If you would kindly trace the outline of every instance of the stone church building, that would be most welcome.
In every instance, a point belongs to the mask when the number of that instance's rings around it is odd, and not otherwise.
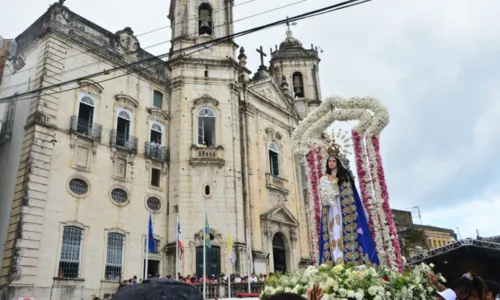
[[[282,272],[310,263],[310,257],[303,175],[299,159],[291,153],[290,137],[298,121],[319,105],[321,97],[318,69],[319,59],[317,49],[303,47],[288,28],[283,41],[264,57],[258,70],[247,70],[245,49],[229,38],[207,47],[192,47],[233,33],[233,0],[171,0],[169,16],[172,30],[170,55],[165,61],[145,51],[129,27],[113,33],[72,12],[63,2],[55,3],[37,20],[14,40],[1,40],[9,43],[9,54],[3,57],[0,98],[40,89],[44,90],[0,105],[0,135],[0,299],[16,299],[20,296],[35,296],[39,299],[79,299],[116,291],[118,280],[143,276],[146,264],[150,274],[173,275],[175,270],[176,223],[179,218],[184,248],[179,267],[180,274],[202,274],[202,241],[204,226],[204,205],[211,232],[211,248],[207,250],[207,275],[227,273],[227,236],[230,231],[237,260],[232,272],[244,274],[248,271],[247,232],[252,251],[251,270],[257,273]],[[155,249],[146,255],[149,216],[153,221]],[[60,87],[52,86],[76,78],[81,79]],[[114,68],[137,62],[118,71]],[[100,76],[87,77],[100,71]]]

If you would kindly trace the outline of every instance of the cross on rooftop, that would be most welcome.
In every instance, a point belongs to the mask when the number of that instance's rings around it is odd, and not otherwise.
[[[263,51],[263,47],[261,46],[260,45],[260,49],[256,49],[256,51],[260,54],[261,60],[261,66],[264,66],[264,57],[268,55]]]

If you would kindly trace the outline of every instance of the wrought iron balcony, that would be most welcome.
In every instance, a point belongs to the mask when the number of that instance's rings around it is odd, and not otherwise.
[[[137,153],[138,147],[138,139],[135,137],[128,135],[124,132],[120,132],[115,130],[111,130],[110,133],[110,145],[119,148],[124,149],[131,152]]]
[[[269,173],[266,173],[266,187],[270,189],[276,190],[284,194],[288,194],[290,192],[289,191],[285,186],[286,179],[276,176],[273,175]]]
[[[13,121],[6,121],[1,123],[0,136],[0,142],[11,139],[12,135],[13,125]]]
[[[144,145],[145,156],[148,158],[166,162],[169,160],[169,152],[167,148],[159,144],[155,144],[150,142],[145,142]]]
[[[92,123],[88,120],[83,119],[76,116],[72,116],[70,122],[70,131],[76,133],[86,136],[92,139],[100,141],[101,140],[102,130],[102,125],[96,123]]]

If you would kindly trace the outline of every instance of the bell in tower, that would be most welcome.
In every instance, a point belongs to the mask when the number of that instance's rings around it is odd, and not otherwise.
[[[203,3],[199,8],[199,33],[200,35],[205,34],[212,35],[212,9],[210,5],[206,3]]]
[[[293,83],[294,97],[297,98],[303,98],[304,96],[304,92],[303,77],[301,73],[299,72],[295,72],[293,75]]]

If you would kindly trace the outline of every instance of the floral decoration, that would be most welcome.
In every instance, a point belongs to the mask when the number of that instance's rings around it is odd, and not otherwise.
[[[433,265],[422,264],[408,267],[402,272],[396,269],[384,268],[378,270],[374,268],[363,266],[354,267],[341,265],[334,266],[324,265],[317,267],[312,266],[295,272],[272,276],[266,283],[262,296],[280,293],[293,293],[301,295],[307,298],[307,290],[312,288],[315,283],[319,284],[324,295],[321,300],[343,299],[356,300],[368,299],[373,300],[386,300],[435,299],[437,290],[427,276],[432,270]],[[437,277],[442,283],[447,281],[438,273]]]
[[[327,99],[317,108],[309,114],[307,118],[301,121],[292,135],[292,149],[295,153],[306,157],[307,164],[306,173],[308,184],[309,210],[312,217],[309,218],[313,261],[317,262],[319,257],[318,249],[319,221],[319,213],[321,205],[316,187],[323,172],[325,163],[321,160],[325,156],[326,148],[321,138],[322,133],[336,121],[344,121],[359,120],[358,124],[353,128],[352,133],[356,166],[362,201],[368,218],[370,231],[374,240],[380,262],[382,267],[392,267],[403,271],[403,265],[400,247],[389,204],[389,198],[379,148],[380,148],[379,135],[389,122],[389,116],[387,110],[376,98],[349,98],[333,97]]]

